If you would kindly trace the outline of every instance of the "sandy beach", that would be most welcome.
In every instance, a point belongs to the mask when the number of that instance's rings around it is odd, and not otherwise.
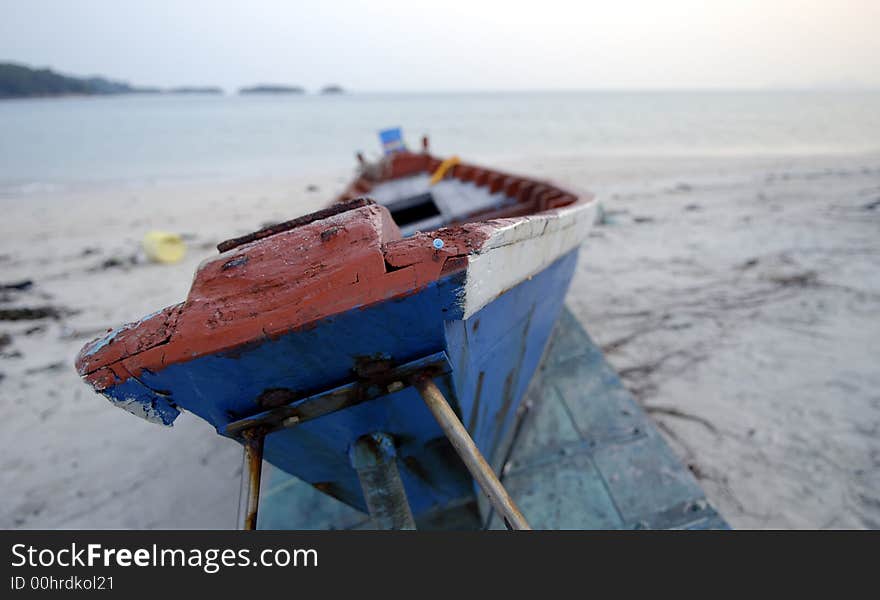
[[[704,487],[711,502],[734,528],[879,528],[880,519],[880,155],[761,156],[524,159],[496,166],[594,191],[604,203],[605,217],[585,246],[567,302]],[[216,242],[323,206],[352,174],[345,168],[301,179],[30,188],[1,198],[0,291],[0,528],[232,528],[236,526],[241,451],[192,415],[183,415],[171,429],[153,425],[115,408],[80,382],[72,363],[81,346],[104,331],[184,299],[197,263],[214,253]],[[190,249],[184,262],[170,266],[147,263],[138,250],[141,237],[151,228],[183,233]]]

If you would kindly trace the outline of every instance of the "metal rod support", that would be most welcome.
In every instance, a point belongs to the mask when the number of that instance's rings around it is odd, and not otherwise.
[[[368,510],[377,528],[385,530],[415,530],[416,526],[396,463],[396,451],[392,437],[383,433],[374,433],[360,437],[350,448],[350,460],[358,475]]]
[[[485,459],[433,380],[427,376],[420,376],[415,379],[414,384],[456,451],[495,509],[503,518],[506,526],[510,529],[521,530],[531,530],[530,526]]]
[[[263,431],[258,428],[254,428],[244,432],[244,462],[242,478],[243,482],[242,497],[244,508],[244,513],[242,525],[243,530],[256,530],[260,491],[264,441],[265,436]]]
[[[301,424],[402,389],[403,382],[408,382],[415,376],[427,371],[436,376],[450,372],[452,367],[445,352],[441,351],[393,368],[371,377],[369,381],[356,380],[344,385],[306,397],[294,396],[289,403],[234,421],[226,426],[226,434],[232,437],[240,438],[243,432],[255,428],[262,428],[264,436],[278,429]]]

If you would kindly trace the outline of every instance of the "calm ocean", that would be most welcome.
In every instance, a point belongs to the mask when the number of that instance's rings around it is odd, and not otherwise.
[[[538,92],[530,93],[440,94],[355,94],[339,96],[130,96],[0,101],[0,191],[39,189],[72,183],[152,182],[179,179],[239,178],[304,174],[351,168],[355,150],[378,153],[376,129],[400,124],[414,146],[423,132],[431,135],[432,147],[440,154],[455,153],[484,163],[542,156],[620,156],[842,153],[880,151],[880,92]]]

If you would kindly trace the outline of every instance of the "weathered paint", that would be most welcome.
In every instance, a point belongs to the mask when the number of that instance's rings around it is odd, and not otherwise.
[[[80,373],[99,391],[147,371],[152,372],[202,356],[231,351],[235,348],[306,326],[328,316],[411,293],[449,273],[463,270],[467,263],[449,259],[464,258],[488,237],[487,226],[472,224],[402,239],[386,208],[370,204],[244,244],[201,264],[186,302],[164,310],[105,339],[86,345],[76,361]],[[433,241],[438,237],[444,240],[443,249],[434,248]]]
[[[468,318],[447,320],[443,325],[447,349],[453,368],[456,397],[470,433],[481,452],[488,457],[493,456],[496,445],[512,425],[516,411],[538,364],[554,323],[562,308],[565,293],[575,269],[578,254],[575,249],[553,263],[537,275],[512,288]]]
[[[575,254],[570,254],[511,290],[465,321],[458,298],[464,287],[464,272],[453,273],[412,295],[361,308],[321,320],[312,327],[292,331],[273,339],[267,338],[231,353],[203,356],[184,363],[170,365],[157,372],[143,372],[140,377],[104,391],[111,396],[133,384],[142,387],[145,402],[171,402],[206,419],[224,434],[229,423],[265,411],[259,400],[267,390],[285,389],[300,394],[344,384],[357,377],[355,369],[364,356],[382,356],[399,365],[445,350],[453,367],[453,373],[435,381],[463,416],[472,414],[473,386],[479,371],[485,372],[480,413],[470,431],[482,453],[490,457],[500,428],[508,427],[545,343],[575,265]],[[473,482],[417,393],[411,388],[406,388],[266,436],[264,454],[267,461],[360,509],[366,510],[357,474],[350,468],[347,454],[350,444],[362,435],[382,430],[397,439],[400,475],[415,515],[474,496]],[[170,396],[146,395],[152,390],[170,391]],[[539,318],[528,314],[548,312]]]
[[[507,466],[502,477],[503,484],[535,529],[726,528],[724,520],[715,512],[685,464],[675,456],[653,422],[623,386],[599,348],[569,311],[563,309],[540,365],[522,402],[530,409],[521,412],[510,440],[498,448],[497,455]],[[355,529],[371,526],[364,514],[317,491],[300,480],[269,464],[265,468],[259,529]],[[450,508],[429,521],[419,520],[419,528],[478,529],[484,526],[479,519],[463,523],[457,510]],[[504,528],[501,518],[490,512],[482,513],[492,528]]]
[[[490,181],[516,187],[523,200],[516,211],[542,206],[548,210],[528,217],[466,223],[404,238],[384,207],[363,201],[225,244],[226,252],[201,264],[187,300],[85,347],[76,361],[79,371],[92,386],[112,400],[167,425],[184,409],[196,413],[225,434],[228,424],[263,412],[282,399],[306,398],[360,378],[362,365],[379,362],[391,368],[441,352],[447,353],[454,372],[435,381],[466,421],[479,450],[489,456],[508,430],[546,342],[573,272],[578,242],[586,236],[593,204],[543,184],[530,186],[519,180],[493,176]],[[473,482],[414,389],[404,388],[268,435],[263,443],[266,460],[353,506],[366,509],[359,482],[346,457],[350,445],[361,436],[379,431],[389,433],[398,444],[400,475],[416,516],[473,497]],[[395,155],[390,171],[399,175],[436,167],[438,160],[408,153]],[[491,171],[476,170],[474,180],[489,186]]]
[[[359,378],[352,382],[305,398],[288,389],[273,389],[267,390],[281,401],[271,409],[228,424],[224,430],[227,435],[240,436],[243,432],[258,427],[270,432],[286,427],[295,426],[379,397],[402,390],[409,385],[414,376],[427,374],[436,377],[448,374],[452,369],[445,352],[440,352],[396,367],[386,366],[374,373],[352,373]],[[260,401],[268,394],[264,392],[258,400],[258,404],[266,404]],[[390,363],[390,360],[379,360],[374,362]],[[356,364],[354,371],[361,371]]]
[[[580,245],[595,218],[595,202],[584,205],[576,205],[555,210],[551,214],[495,221],[498,225],[484,242],[480,253],[470,258],[467,273],[464,313],[466,319],[494,300],[506,290],[523,280],[543,270],[546,266]]]
[[[217,245],[218,250],[223,253],[242,245],[268,237],[284,231],[288,231],[315,221],[321,220],[337,214],[365,206],[369,204],[369,200],[365,198],[356,198],[349,201],[334,204],[324,209],[287,221],[265,227],[255,232],[240,237],[227,240]]]

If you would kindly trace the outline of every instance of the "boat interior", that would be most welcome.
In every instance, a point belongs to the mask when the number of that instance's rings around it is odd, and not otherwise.
[[[348,201],[365,196],[386,207],[404,236],[462,223],[512,217],[521,217],[572,204],[578,200],[576,196],[551,184],[464,163],[454,157],[444,160],[433,156],[426,151],[418,153],[402,151],[385,156],[379,163],[368,164],[362,160],[361,173],[337,200]]]
[[[368,163],[359,153],[360,169],[352,183],[325,209],[284,222],[269,226],[247,235],[218,243],[218,250],[224,252],[244,244],[361,206],[371,201],[386,207],[404,237],[461,224],[527,216],[589,200],[591,196],[582,198],[549,182],[524,177],[466,163],[453,156],[445,160],[431,155],[425,137],[421,152],[412,152],[403,148],[387,154],[378,162]]]

